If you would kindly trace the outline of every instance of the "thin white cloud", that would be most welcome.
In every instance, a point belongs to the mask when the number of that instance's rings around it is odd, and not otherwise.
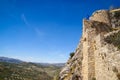
[[[24,13],[22,15],[21,13],[21,18],[24,23],[27,27],[32,28],[35,33],[39,36],[43,36],[44,34],[44,32],[40,30],[40,29],[36,27],[32,27],[28,21]]]
[[[44,32],[43,32],[39,29],[38,28],[34,28],[35,31],[38,36],[43,36],[44,34]]]
[[[30,25],[27,20],[24,14],[22,14],[21,17],[22,21],[24,22],[26,26],[30,26]]]

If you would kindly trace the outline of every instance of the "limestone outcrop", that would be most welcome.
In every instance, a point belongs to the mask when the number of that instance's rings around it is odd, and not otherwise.
[[[83,29],[82,36],[79,43],[77,48],[75,51],[75,55],[67,61],[67,62],[65,66],[60,73],[60,79],[58,80],[120,80],[120,9],[115,9],[113,10],[100,10],[93,13],[89,20],[83,20]]]

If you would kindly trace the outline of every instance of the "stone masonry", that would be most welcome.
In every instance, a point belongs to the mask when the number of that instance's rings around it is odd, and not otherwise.
[[[112,10],[101,10],[94,12],[92,16],[91,15],[90,20],[83,20],[83,31],[81,39],[75,52],[75,55],[71,58],[68,61],[65,66],[60,73],[60,79],[58,80],[120,80],[120,49],[116,46],[105,41],[105,38],[111,36],[109,35],[113,35],[116,33],[120,32],[120,9],[116,9]],[[113,37],[114,39],[114,36]]]

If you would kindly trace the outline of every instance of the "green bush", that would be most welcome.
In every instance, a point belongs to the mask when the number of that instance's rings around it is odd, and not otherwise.
[[[73,57],[75,53],[73,52],[70,53],[70,58],[72,58]]]
[[[95,76],[94,78],[93,76],[92,80],[96,80]]]
[[[114,16],[117,18],[119,18],[120,16],[120,11],[116,11]]]

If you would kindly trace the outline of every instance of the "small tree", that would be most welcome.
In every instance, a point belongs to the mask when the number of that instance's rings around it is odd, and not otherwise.
[[[75,53],[73,52],[70,53],[70,58],[72,58],[73,57]]]

